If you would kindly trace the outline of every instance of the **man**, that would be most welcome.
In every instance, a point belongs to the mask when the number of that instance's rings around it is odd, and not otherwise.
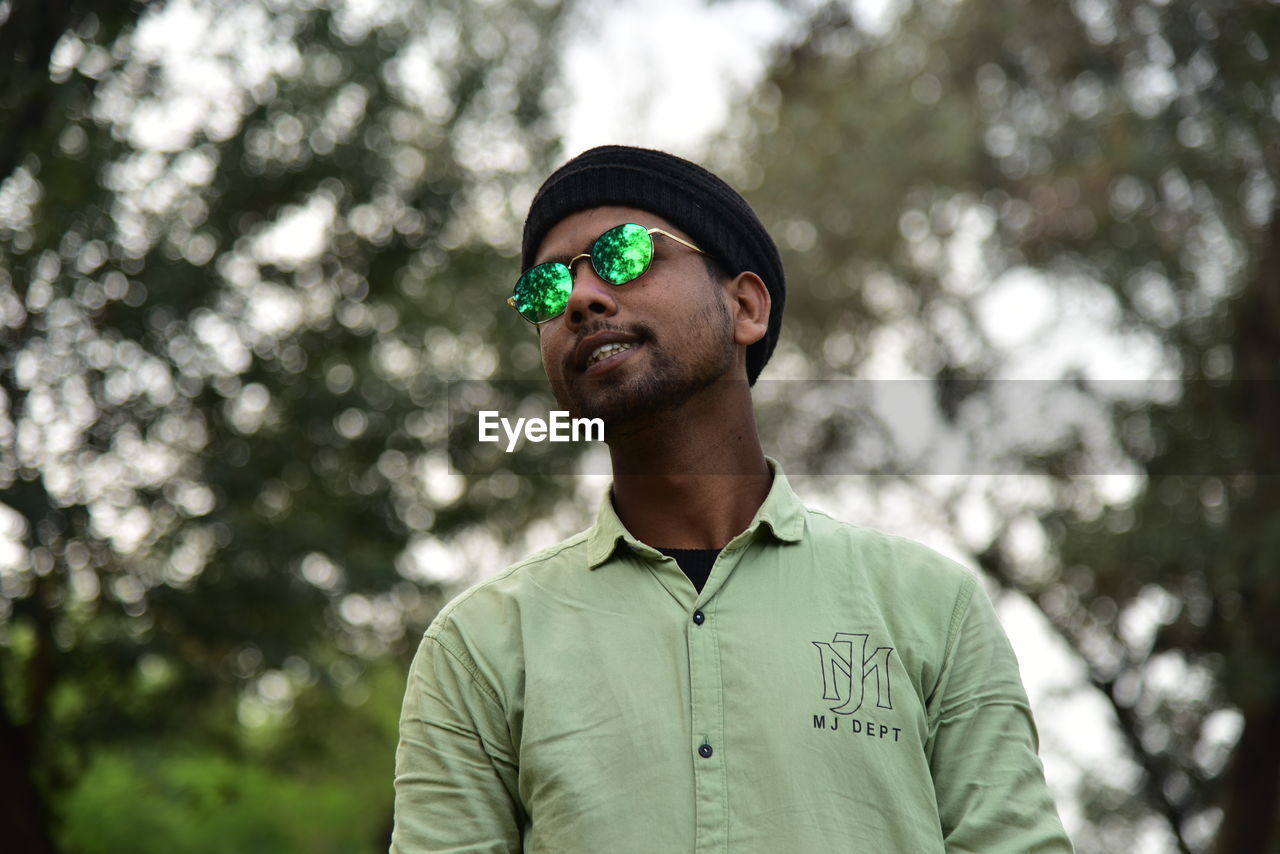
[[[735,190],[701,167],[661,152],[612,146],[587,151],[551,175],[533,200],[524,230],[523,273],[510,302],[537,326],[544,366],[560,402],[576,415],[604,418],[615,479],[594,527],[501,573],[450,602],[426,632],[408,680],[397,760],[394,852],[877,852],[1070,852],[1045,785],[1032,721],[1012,651],[975,576],[918,544],[833,520],[803,507],[759,444],[749,390],[776,344],[786,285],[777,250],[755,214]]]

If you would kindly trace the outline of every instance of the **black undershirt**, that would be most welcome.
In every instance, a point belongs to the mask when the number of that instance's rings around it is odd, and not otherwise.
[[[658,547],[659,552],[676,560],[681,569],[688,577],[698,591],[703,589],[716,559],[721,549],[675,549]]]

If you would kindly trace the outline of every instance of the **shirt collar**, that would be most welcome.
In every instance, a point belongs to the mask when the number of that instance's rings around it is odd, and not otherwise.
[[[775,538],[784,542],[797,542],[801,540],[804,527],[804,507],[791,488],[779,464],[771,458],[766,458],[774,479],[770,491],[745,531],[734,540],[745,541],[751,538],[761,525],[767,526]],[[607,560],[617,548],[618,541],[622,541],[639,553],[656,558],[661,555],[656,549],[637,540],[625,527],[617,515],[612,503],[611,488],[603,496],[596,523],[587,534],[589,567],[594,569]]]

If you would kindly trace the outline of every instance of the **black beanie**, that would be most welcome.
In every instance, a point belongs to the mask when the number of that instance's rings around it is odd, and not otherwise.
[[[785,277],[778,250],[760,220],[742,196],[716,175],[687,160],[656,150],[611,145],[590,149],[564,164],[545,181],[533,199],[524,226],[522,248],[522,270],[532,266],[536,252],[548,231],[568,215],[590,208],[612,205],[632,207],[659,215],[684,232],[731,276],[750,271],[761,277],[771,297],[771,310],[766,335],[746,349],[746,370],[752,385],[775,349],[785,301]]]

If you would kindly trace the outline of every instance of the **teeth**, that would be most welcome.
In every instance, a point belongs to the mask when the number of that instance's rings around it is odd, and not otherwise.
[[[633,348],[637,345],[630,343],[610,343],[601,346],[592,352],[586,361],[588,367],[608,357]]]

